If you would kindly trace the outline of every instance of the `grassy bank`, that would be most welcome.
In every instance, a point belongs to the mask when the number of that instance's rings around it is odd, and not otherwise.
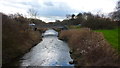
[[[119,62],[118,57],[119,56],[116,50],[114,50],[111,46],[104,38],[103,34],[99,32],[95,32],[89,29],[85,28],[80,28],[82,29],[74,29],[61,31],[60,35],[60,39],[66,41],[68,44],[71,50],[70,52],[73,59],[74,59],[76,67],[77,66],[115,66],[120,64],[120,60]]]
[[[36,44],[40,42],[41,38],[41,33],[37,31],[30,30],[26,30],[28,29],[28,24],[27,19],[24,18],[20,20],[23,20],[21,21],[18,20],[19,18],[17,20],[13,18],[8,17],[8,16],[3,14],[2,17],[2,66],[17,65],[17,61],[19,61],[22,56],[27,52],[28,52],[30,48],[31,48]]]
[[[113,47],[117,49],[119,50],[117,51],[120,51],[120,47],[119,49],[120,45],[118,43],[118,32],[120,29],[120,28],[115,28],[117,29],[107,30],[94,30],[97,32],[102,32],[105,38],[112,46]]]

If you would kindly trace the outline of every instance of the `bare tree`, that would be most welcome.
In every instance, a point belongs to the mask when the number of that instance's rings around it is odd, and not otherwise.
[[[110,12],[110,16],[112,17],[112,19],[120,21],[120,0],[117,2],[116,11],[115,11],[111,13]]]
[[[39,14],[38,13],[34,8],[30,8],[28,11],[28,14],[32,17],[36,18]]]

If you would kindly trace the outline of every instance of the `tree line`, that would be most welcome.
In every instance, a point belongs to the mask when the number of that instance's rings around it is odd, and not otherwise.
[[[103,14],[99,15],[101,14],[97,14],[95,15],[90,12],[88,12],[78,13],[77,15],[73,14],[69,15],[66,15],[66,19],[65,19],[62,21],[57,20],[54,22],[50,22],[50,24],[59,25],[68,25],[66,26],[73,25],[80,25],[82,27],[87,27],[93,29],[111,29],[115,28],[120,25],[120,1],[117,2],[116,10],[113,12],[109,13],[109,17],[107,17]]]

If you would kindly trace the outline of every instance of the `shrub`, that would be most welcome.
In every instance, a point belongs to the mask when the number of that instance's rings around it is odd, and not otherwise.
[[[117,24],[118,23],[114,23],[116,22],[109,20],[111,19],[103,18],[98,18],[94,17],[92,18],[88,18],[85,22],[81,24],[83,28],[84,27],[85,27],[93,29],[112,29],[116,28]]]
[[[71,57],[72,55],[73,60],[77,62],[77,63],[74,64],[77,66],[114,66],[119,65],[120,61],[118,61],[118,57],[119,57],[118,53],[106,42],[102,34],[97,32],[94,32],[87,28],[82,28],[80,29],[76,29],[61,31],[60,38],[60,39],[67,40],[67,42],[72,52]]]
[[[16,21],[16,19],[8,17],[8,16],[3,14],[2,17],[2,30],[3,28],[2,35],[2,50],[3,48],[2,54],[3,58],[2,56],[2,62],[3,66],[14,64],[15,61],[15,64],[17,60],[18,61],[21,56],[28,51],[29,51],[29,50],[33,45],[37,44],[40,40],[40,36],[41,36],[39,32],[35,31],[26,31],[23,29],[27,29],[28,25],[26,24],[23,23],[25,23],[27,22],[22,23],[24,22],[23,21],[23,20],[22,21],[22,22],[20,21]],[[23,18],[21,18],[22,20]]]

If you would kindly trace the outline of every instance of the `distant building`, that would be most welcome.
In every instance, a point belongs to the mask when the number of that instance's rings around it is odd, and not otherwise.
[[[29,25],[30,29],[35,30],[35,24],[34,23],[30,23]]]
[[[35,26],[35,24],[33,23],[31,24],[28,25],[30,26]]]

